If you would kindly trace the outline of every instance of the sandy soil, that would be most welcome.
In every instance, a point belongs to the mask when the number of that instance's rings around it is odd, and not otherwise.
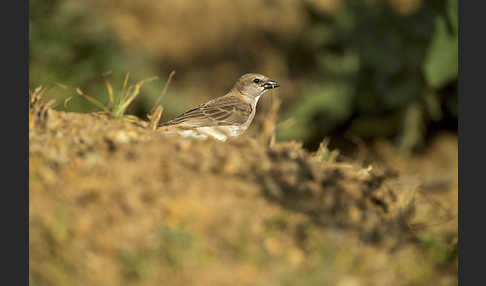
[[[333,163],[322,161],[319,155],[305,151],[298,142],[280,142],[270,145],[246,136],[226,143],[194,140],[165,135],[123,120],[114,120],[101,114],[84,114],[57,112],[37,103],[29,112],[30,254],[30,285],[369,285],[457,285],[457,137],[449,134],[438,136],[427,153],[401,158],[389,142],[377,142],[373,149],[365,152],[366,159],[355,158]]]

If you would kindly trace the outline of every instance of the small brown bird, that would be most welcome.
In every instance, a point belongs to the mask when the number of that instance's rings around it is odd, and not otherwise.
[[[226,95],[216,98],[187,111],[173,119],[159,125],[160,129],[166,133],[174,133],[186,137],[205,139],[211,137],[225,142],[229,137],[235,137],[241,135],[249,126],[254,118],[257,104],[260,97],[267,91],[280,86],[277,82],[263,75],[254,73],[248,73],[240,77],[229,92]]]

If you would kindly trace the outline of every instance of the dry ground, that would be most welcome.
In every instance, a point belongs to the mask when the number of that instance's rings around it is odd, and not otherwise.
[[[270,146],[259,140],[245,137],[225,143],[193,140],[164,135],[122,120],[114,120],[99,114],[64,113],[38,107],[30,110],[29,118],[30,248],[30,285],[340,285],[457,285],[457,137],[447,134],[439,137],[428,152],[406,159],[398,156],[390,143],[378,143],[373,150],[371,164],[360,164],[361,160],[333,163],[322,161],[318,155],[306,152],[297,142],[278,142]]]

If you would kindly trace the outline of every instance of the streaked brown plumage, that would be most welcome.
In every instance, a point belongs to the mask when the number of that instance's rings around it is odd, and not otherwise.
[[[224,96],[212,100],[188,111],[169,121],[160,125],[161,127],[164,126],[177,125],[183,123],[192,125],[194,127],[199,127],[217,125],[230,125],[243,124],[251,113],[252,109],[251,105],[240,98],[230,93]]]
[[[207,138],[209,136],[224,141],[229,137],[239,136],[247,129],[254,117],[257,101],[267,90],[279,87],[278,83],[263,75],[251,73],[241,76],[230,91],[222,97],[216,98],[187,111],[173,119],[159,125],[164,132],[169,133],[177,133],[185,137]]]

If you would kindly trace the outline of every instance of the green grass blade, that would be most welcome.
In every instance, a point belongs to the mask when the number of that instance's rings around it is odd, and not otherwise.
[[[81,88],[76,88],[76,93],[77,93],[88,101],[90,102],[99,108],[107,112],[109,112],[109,110],[98,100],[86,94],[79,89]]]
[[[154,111],[158,105],[159,105],[161,100],[165,95],[167,91],[172,79],[175,74],[175,70],[173,70],[169,75],[168,80],[167,80],[161,93],[157,99],[152,109],[152,112],[154,112]]]
[[[120,94],[119,98],[118,103],[120,103],[122,98],[124,97],[126,90],[130,74],[130,72],[127,72],[127,73],[124,80],[121,93]]]
[[[112,86],[108,80],[106,78],[104,81],[107,89],[110,102],[112,105],[113,107],[114,103],[114,95]]]

